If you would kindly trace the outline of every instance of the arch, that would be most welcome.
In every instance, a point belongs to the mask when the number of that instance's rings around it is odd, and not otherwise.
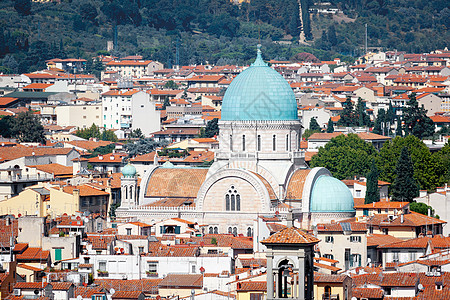
[[[330,171],[325,168],[321,167],[316,167],[312,169],[311,170],[306,179],[304,184],[304,188],[302,194],[302,208],[303,212],[310,212],[310,205],[311,197],[313,186],[315,182],[318,178],[319,176],[324,175],[332,176],[330,172]]]
[[[203,204],[206,197],[211,188],[219,181],[226,178],[236,178],[240,180],[246,181],[254,188],[258,195],[260,200],[261,204],[262,211],[269,211],[270,207],[270,197],[268,192],[263,183],[257,176],[246,170],[236,169],[224,169],[219,171],[207,178],[200,188],[198,195],[195,201],[196,207],[199,211],[203,210]],[[231,202],[231,196],[230,199]]]

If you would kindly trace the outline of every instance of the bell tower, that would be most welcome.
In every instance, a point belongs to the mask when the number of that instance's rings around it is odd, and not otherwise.
[[[138,203],[137,194],[137,185],[136,168],[130,164],[128,164],[122,169],[121,186],[121,208],[131,208],[135,207]]]
[[[267,300],[287,298],[291,299],[306,300],[313,299],[314,276],[313,263],[313,255],[314,247],[320,240],[300,229],[293,227],[291,222],[288,222],[288,228],[278,232],[261,242],[267,247],[266,255],[267,259]]]

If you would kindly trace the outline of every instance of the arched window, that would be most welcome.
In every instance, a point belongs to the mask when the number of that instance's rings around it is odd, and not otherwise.
[[[212,227],[209,227],[209,232],[208,230],[209,234],[213,234],[214,232],[214,227],[210,226]]]
[[[129,188],[129,199],[132,200],[133,198],[133,188],[131,185]]]
[[[296,149],[299,150],[300,143],[299,138],[299,136],[297,132],[296,135]]]
[[[237,227],[228,227],[228,234],[234,234],[232,235],[237,236]]]
[[[273,135],[273,151],[276,151],[276,135]]]
[[[233,232],[232,232],[234,236],[237,236],[237,227],[233,227]]]
[[[289,151],[289,136],[287,133],[286,138],[286,151]]]
[[[225,209],[228,211],[240,211],[241,206],[240,199],[240,195],[233,185],[231,186],[228,192],[225,196]]]
[[[230,151],[233,151],[233,146],[232,135],[229,136],[229,141]]]
[[[253,229],[250,227],[248,227],[247,230],[247,237],[252,237],[253,235]]]
[[[218,234],[219,232],[218,233],[218,228],[216,225],[214,228],[214,234]]]
[[[243,135],[242,138],[242,151],[245,151],[246,149],[246,142],[245,135]]]
[[[126,186],[124,187],[125,199],[128,199],[128,186]]]
[[[258,135],[257,138],[257,151],[261,151],[261,135]]]

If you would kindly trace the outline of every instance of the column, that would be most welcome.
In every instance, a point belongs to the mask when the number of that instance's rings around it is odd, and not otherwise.
[[[272,253],[266,255],[267,261],[267,298],[268,300],[273,299],[274,295],[274,282],[273,265],[272,267],[273,261],[273,257]]]
[[[276,287],[275,294],[275,298],[277,299],[281,298],[280,291],[280,282],[278,274],[279,276],[279,271],[278,269],[274,271],[273,272],[273,273],[275,277]]]
[[[298,300],[305,300],[305,270],[304,253],[303,253],[298,256],[298,266],[299,264],[298,273]]]

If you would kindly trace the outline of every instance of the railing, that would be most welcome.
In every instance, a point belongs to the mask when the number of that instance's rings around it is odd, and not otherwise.
[[[46,175],[23,175],[25,176],[19,175],[14,175],[0,176],[0,182],[17,182],[36,181],[42,181],[54,179],[54,176],[45,174]]]
[[[332,294],[324,293],[322,296],[322,300],[339,300],[339,294]]]

